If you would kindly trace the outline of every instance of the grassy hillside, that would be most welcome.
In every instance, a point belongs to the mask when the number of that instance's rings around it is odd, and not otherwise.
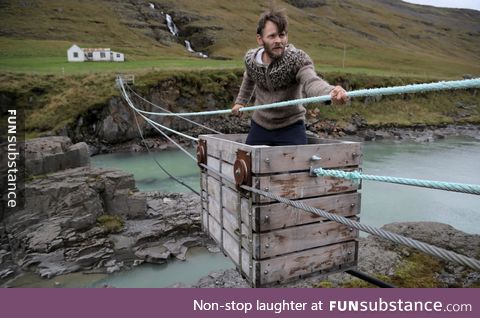
[[[0,2],[0,71],[63,73],[73,73],[103,71],[130,71],[150,69],[188,69],[240,67],[242,57],[247,49],[256,45],[254,36],[257,17],[267,6],[264,1],[178,0],[131,0],[127,1],[99,0],[68,1],[63,0],[5,0]],[[277,6],[286,8],[290,21],[290,42],[307,51],[314,59],[320,72],[341,71],[360,73],[430,77],[456,78],[465,73],[480,75],[480,12],[471,10],[444,9],[414,5],[395,0],[338,1],[334,0],[277,0]],[[73,43],[86,47],[108,47],[125,53],[128,61],[124,63],[66,63],[66,50]],[[182,45],[184,39],[189,39],[196,50],[206,52],[213,58],[205,60],[193,57]],[[169,34],[162,11],[171,14],[180,31],[180,39]],[[149,3],[155,4],[154,10]]]

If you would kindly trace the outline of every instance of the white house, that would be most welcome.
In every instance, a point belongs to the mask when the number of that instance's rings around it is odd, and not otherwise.
[[[74,44],[67,51],[67,57],[69,62],[97,61],[109,61],[124,62],[124,54],[122,53],[111,51],[110,48],[81,48]]]
[[[83,62],[85,59],[85,55],[82,49],[78,46],[74,44],[67,50],[67,57],[69,62]]]

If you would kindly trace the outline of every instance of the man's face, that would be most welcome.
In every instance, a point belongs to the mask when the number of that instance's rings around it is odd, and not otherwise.
[[[257,35],[257,41],[259,45],[264,47],[265,51],[272,60],[278,59],[282,57],[285,51],[285,48],[288,43],[288,36],[286,32],[279,33],[277,25],[271,21],[267,21],[263,30],[262,35]]]

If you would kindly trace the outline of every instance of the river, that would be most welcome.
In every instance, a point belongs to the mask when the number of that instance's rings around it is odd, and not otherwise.
[[[480,141],[472,138],[457,137],[429,143],[384,141],[364,142],[363,173],[369,174],[476,184],[480,184]],[[363,180],[362,191],[361,221],[368,225],[379,226],[393,222],[418,221],[435,221],[449,224],[465,232],[480,234],[480,202],[478,196],[472,195]],[[192,160],[180,151],[171,150],[150,154],[146,153],[108,154],[93,157],[92,161],[95,166],[117,168],[134,173],[138,189],[145,191],[156,190],[174,192],[188,190],[167,177],[158,167],[151,156],[155,157],[166,169],[196,189],[199,189],[199,170]]]
[[[449,138],[444,140],[428,143],[381,141],[364,143],[363,173],[368,174],[478,184],[480,183],[480,140],[467,138]],[[391,222],[420,221],[434,221],[449,224],[467,233],[480,234],[480,199],[473,195],[368,181],[363,181],[362,188],[361,222],[378,227]],[[117,287],[167,287],[178,282],[190,285],[213,270],[233,268],[234,264],[220,253],[212,254],[203,248],[194,248],[189,251],[186,262],[174,261],[162,265],[144,264],[129,271],[124,271],[108,275],[101,274],[85,275],[77,273],[59,276],[49,280],[40,279],[32,274],[21,277],[12,285],[20,287],[100,287],[105,285]],[[137,186],[142,192],[156,190],[172,192],[188,191],[182,186],[171,180],[161,171],[148,153],[118,153],[94,156],[91,163],[96,166],[122,169],[134,173]],[[197,165],[182,152],[169,150],[151,154],[169,171],[195,188],[199,188],[199,174]]]

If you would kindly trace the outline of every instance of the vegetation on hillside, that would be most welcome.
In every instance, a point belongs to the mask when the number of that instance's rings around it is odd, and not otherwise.
[[[256,45],[254,34],[258,14],[266,9],[268,2],[207,0],[201,1],[175,0],[138,0],[120,1],[98,0],[69,1],[63,0],[37,0],[19,1],[7,0],[0,3],[0,94],[10,103],[25,109],[27,135],[34,136],[47,131],[59,132],[89,110],[105,107],[111,98],[120,94],[113,83],[117,72],[128,72],[136,75],[135,89],[144,94],[164,80],[181,87],[181,93],[188,97],[210,94],[224,108],[230,108],[232,100],[224,92],[225,87],[239,87],[243,66],[242,57],[247,49]],[[290,21],[289,41],[308,52],[314,60],[318,71],[330,82],[341,84],[349,90],[461,78],[465,74],[480,75],[480,12],[469,10],[444,9],[414,5],[395,0],[336,1],[332,0],[277,0],[277,6],[286,8]],[[357,99],[348,107],[309,105],[310,116],[329,121],[340,128],[349,125],[353,116],[360,115],[371,126],[464,123],[480,123],[479,96],[465,91],[386,97],[372,104]],[[126,53],[126,63],[66,63],[66,51],[73,42],[84,47],[106,47]],[[189,39],[197,50],[207,52],[211,58],[203,59],[192,56],[183,46],[184,39]],[[171,35],[165,22],[165,11],[172,15],[180,31],[179,39]]]
[[[89,110],[105,107],[113,96],[120,96],[115,84],[115,73],[83,74],[68,76],[9,73],[0,75],[0,95],[8,97],[15,106],[25,108],[27,136],[33,137],[43,132],[51,131],[58,133],[68,125],[73,123]],[[473,90],[468,91],[462,90],[382,97],[380,101],[365,103],[365,99],[355,99],[350,106],[329,106],[312,104],[308,106],[309,116],[331,122],[338,128],[344,128],[350,123],[354,115],[359,115],[366,120],[366,124],[371,127],[396,126],[463,124],[467,123],[480,124],[480,95]],[[239,88],[242,76],[242,69],[231,70],[186,71],[164,72],[146,72],[137,74],[134,89],[145,97],[164,82],[181,90],[180,96],[194,99],[198,96],[212,95],[223,110],[230,108],[233,101],[228,98],[231,94],[225,94],[226,87]],[[421,82],[424,80],[416,77],[387,77],[356,74],[326,73],[325,77],[330,83],[341,84],[350,90],[366,88],[401,85]],[[203,111],[201,104],[192,103],[186,111]]]
[[[20,2],[8,0],[0,2],[0,71],[41,72],[60,74],[101,71],[126,71],[159,68],[212,68],[241,67],[241,60],[246,49],[255,46],[255,26],[259,13],[266,9],[268,2],[207,0],[201,1],[177,0],[135,0],[127,1],[85,0],[80,2],[61,0],[33,0]],[[414,5],[395,0],[336,1],[332,0],[304,1],[277,1],[277,6],[286,8],[290,21],[290,41],[310,54],[320,69],[330,72],[336,71],[372,74],[453,78],[466,73],[480,75],[480,23],[480,12],[471,10],[444,9]],[[73,43],[86,47],[107,47],[126,53],[127,63],[66,63],[66,50]],[[198,59],[186,51],[183,45],[185,39],[191,40],[194,48],[208,53],[212,59]],[[162,11],[172,15],[180,31],[180,37],[176,38],[169,33]],[[154,4],[155,9],[150,8],[150,3]]]

